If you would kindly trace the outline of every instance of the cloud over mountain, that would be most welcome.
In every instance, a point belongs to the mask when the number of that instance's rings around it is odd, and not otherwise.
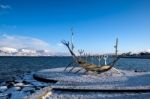
[[[0,35],[0,47],[10,47],[18,49],[25,48],[32,49],[41,50],[45,49],[43,50],[48,49],[50,50],[51,49],[50,45],[46,42],[37,38],[30,37],[24,36],[12,35],[2,34],[4,35]]]

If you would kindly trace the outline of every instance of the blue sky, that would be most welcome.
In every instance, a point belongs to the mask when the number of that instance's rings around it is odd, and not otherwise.
[[[0,46],[7,46],[19,48],[24,47],[44,49],[49,49],[61,52],[66,49],[62,46],[61,47],[60,41],[64,39],[66,40],[70,40],[70,28],[73,27],[75,33],[74,38],[74,42],[76,50],[80,49],[84,49],[85,51],[98,52],[102,52],[106,53],[114,51],[114,45],[116,37],[120,38],[119,39],[119,48],[120,52],[135,51],[146,49],[150,48],[150,14],[150,0],[0,0]],[[25,44],[20,42],[27,42]],[[20,46],[24,44],[26,46]]]

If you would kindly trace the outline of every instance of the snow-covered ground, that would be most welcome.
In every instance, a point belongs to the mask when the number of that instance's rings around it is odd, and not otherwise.
[[[64,68],[55,68],[51,69],[48,69],[37,72],[28,73],[15,78],[13,79],[15,80],[2,82],[0,85],[0,99],[24,99],[22,98],[31,99],[37,99],[37,97],[41,97],[46,96],[50,99],[95,99],[99,98],[106,99],[119,99],[123,97],[123,99],[130,99],[128,98],[137,99],[141,99],[142,97],[146,97],[144,98],[147,99],[150,97],[150,92],[146,93],[113,93],[93,92],[70,92],[55,90],[56,88],[73,89],[77,90],[78,89],[90,90],[111,89],[118,89],[116,90],[125,89],[150,89],[150,72],[139,72],[123,70],[117,70],[114,68],[111,70],[107,72],[103,73],[97,75],[93,73],[82,73],[85,71],[83,70],[76,74],[74,73],[73,72],[81,68],[77,68],[71,72],[67,72],[70,70],[64,71]],[[58,80],[57,81],[56,83],[46,82],[42,82],[38,81],[33,78],[33,75],[39,77],[46,79],[54,80]]]

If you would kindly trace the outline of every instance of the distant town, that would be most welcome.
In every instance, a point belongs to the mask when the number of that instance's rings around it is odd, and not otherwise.
[[[124,58],[150,58],[150,51],[146,50],[147,51],[143,51],[136,53],[129,52],[127,53],[123,53],[121,57]]]

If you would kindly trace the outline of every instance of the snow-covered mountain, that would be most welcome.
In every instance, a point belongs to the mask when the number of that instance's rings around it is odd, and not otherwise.
[[[36,55],[36,50],[30,49],[18,49],[18,52],[15,54],[18,56],[29,56],[32,55],[30,56]]]
[[[6,47],[0,47],[0,52],[9,53],[14,53],[18,52],[18,50],[14,48]]]
[[[54,53],[49,50],[42,50],[28,49],[27,48],[17,49],[9,47],[0,47],[0,56],[52,56],[56,54]]]
[[[144,51],[150,53],[150,49],[147,49]]]

